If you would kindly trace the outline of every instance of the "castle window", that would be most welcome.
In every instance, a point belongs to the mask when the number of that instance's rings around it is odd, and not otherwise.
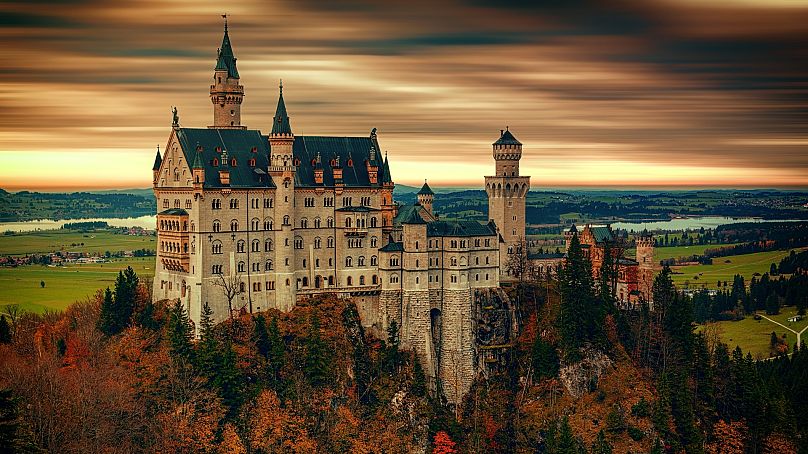
[[[390,283],[398,283],[399,281],[398,275],[396,274],[392,274],[390,277]]]
[[[216,210],[221,209],[221,199],[215,198],[217,199],[213,199],[211,204],[212,208],[212,209]]]
[[[264,201],[264,208],[272,208],[273,206],[273,199],[269,198],[265,198]]]
[[[273,230],[273,221],[270,219],[265,219],[264,222],[264,230]]]
[[[266,290],[274,290],[275,288],[275,282],[273,281],[267,281],[266,284]]]
[[[229,203],[231,209],[238,209],[239,207],[239,200],[237,199],[231,199]]]
[[[415,243],[415,250],[418,250],[419,248],[419,243],[417,240]]]
[[[285,283],[287,287],[290,286],[290,280],[288,279],[286,279]]]
[[[192,207],[192,203],[190,199],[186,199],[185,206],[186,209],[191,209]]]
[[[321,221],[319,217],[316,217],[314,220],[314,228],[318,228],[317,229],[321,228]]]
[[[375,256],[371,256],[370,265],[373,266],[377,266],[378,264],[378,260],[377,256],[373,255]]]
[[[377,243],[378,241],[377,237],[373,236],[370,241],[370,247],[373,248],[377,248]]]
[[[315,260],[315,268],[319,268],[320,266],[320,260],[321,259],[317,258]]]
[[[365,266],[365,257],[363,256],[359,256],[357,262],[357,266]]]
[[[308,228],[308,222],[306,218],[302,218],[300,222],[300,227],[304,229],[307,228]]]
[[[365,284],[365,276],[363,275],[362,274],[359,278],[359,284],[360,286],[364,286]]]
[[[328,217],[327,220],[327,227],[329,228],[333,228],[334,226],[334,220],[332,217]]]
[[[231,167],[235,167],[237,166],[237,162],[236,158],[232,158],[230,161],[230,165]]]
[[[378,283],[378,277],[377,275],[373,275],[372,278],[372,285],[377,285]]]
[[[211,163],[213,167],[217,167],[219,166],[219,162],[218,158],[213,158],[212,162]]]
[[[345,266],[348,267],[352,267],[352,257],[348,256],[345,260]]]
[[[450,278],[450,282],[453,283],[457,283],[457,276],[455,275],[451,275]]]
[[[335,244],[334,237],[328,237],[327,240],[327,248],[334,248],[335,246]]]
[[[333,266],[333,258],[329,258],[328,261],[328,266],[331,267]]]
[[[251,230],[257,231],[260,227],[260,220],[256,218],[255,218],[251,220]]]
[[[265,263],[265,271],[269,271],[273,270],[273,263],[271,260],[267,260]]]
[[[246,286],[244,282],[240,282],[239,289],[240,292],[243,293],[246,291],[246,289],[245,291]]]
[[[245,266],[246,268],[245,262],[241,261],[243,262],[239,262],[237,266],[237,271],[241,273],[241,272],[245,272]]]
[[[264,244],[264,246],[265,252],[269,252],[273,250],[273,243],[271,239],[267,239]]]
[[[305,275],[302,279],[302,286],[304,287],[308,287],[308,277],[305,277]]]
[[[458,262],[456,257],[451,257],[450,262],[451,260],[451,266],[457,266]]]
[[[475,277],[475,281],[479,281],[479,274],[476,274]]]
[[[485,260],[485,264],[488,265],[490,261],[489,257],[486,257]]]
[[[212,254],[222,254],[222,243],[217,240],[218,241],[213,242],[212,245]]]
[[[294,248],[297,249],[303,249],[303,241],[302,237],[298,237],[300,236],[294,238]]]
[[[253,283],[253,290],[254,292],[259,291],[261,291],[261,284],[260,282],[257,282]]]
[[[319,237],[315,237],[314,242],[314,249],[320,249],[321,247],[321,238]]]
[[[352,219],[349,217],[345,219],[345,227],[347,228],[351,228],[352,226]]]
[[[212,228],[213,232],[220,232],[221,227],[220,222],[221,221],[215,220],[213,222]]]
[[[420,280],[418,276],[416,276],[415,281],[416,284],[419,284]]]
[[[236,220],[232,220],[230,226],[232,232],[234,232],[238,231],[238,221]]]
[[[304,259],[302,259],[302,267],[304,270],[307,266],[307,261],[304,257]]]
[[[489,274],[486,273],[485,276],[485,280],[488,281],[489,279]]]
[[[289,226],[290,224],[290,219],[289,215],[285,215],[283,218],[283,225],[285,226]]]
[[[377,226],[377,218],[375,217],[371,217],[370,223],[370,227],[372,228],[376,228]]]
[[[390,259],[390,266],[398,266],[399,264],[399,260],[398,256],[392,256]]]
[[[217,274],[215,275],[222,274],[222,265],[213,265],[212,268],[212,274]]]
[[[163,204],[163,208],[167,209],[170,208],[170,201],[168,199],[164,199]]]
[[[251,264],[251,268],[253,272],[259,272],[261,267],[260,268],[260,263],[256,263],[258,262]]]
[[[349,286],[349,287],[353,285],[353,278],[350,276],[348,276],[347,279],[347,286]]]
[[[244,253],[245,251],[245,243],[243,240],[239,240],[237,243],[237,250],[236,252],[240,253]]]
[[[475,257],[475,265],[479,265],[479,257]]]
[[[251,158],[248,162],[248,165],[251,167],[255,167],[256,165],[256,160],[255,158]]]
[[[288,267],[290,263],[290,259],[289,258],[285,258],[285,262],[284,260],[285,266],[287,266]]]
[[[260,241],[256,239],[255,238],[252,242],[251,252],[259,252],[260,250]]]

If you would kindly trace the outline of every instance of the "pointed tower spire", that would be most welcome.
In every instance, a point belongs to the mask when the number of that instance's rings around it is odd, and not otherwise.
[[[228,31],[226,14],[222,16],[225,20],[224,27],[224,32],[221,45],[217,52],[217,59],[214,71],[213,82],[210,88],[210,97],[214,107],[214,124],[209,128],[234,129],[246,129],[240,123],[240,106],[243,100],[244,92],[243,86],[239,84],[239,74],[236,66],[236,62]]]
[[[153,167],[153,171],[159,171],[162,161],[159,144],[158,146],[157,144],[157,150],[155,159]]]
[[[292,135],[292,132],[289,117],[287,113],[283,96],[283,84],[281,78],[279,85],[279,98],[276,110],[276,114],[273,118],[273,125],[271,131],[271,135]]]

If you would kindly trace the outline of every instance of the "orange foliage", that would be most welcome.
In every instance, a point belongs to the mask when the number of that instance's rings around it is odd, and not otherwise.
[[[246,449],[241,439],[235,430],[232,424],[227,423],[224,427],[222,434],[222,441],[219,446],[219,452],[222,454],[246,454]]]
[[[435,434],[433,441],[433,449],[432,454],[450,454],[458,452],[455,448],[456,443],[453,441],[451,439],[447,433],[443,431],[440,431]]]
[[[763,454],[796,454],[797,450],[794,444],[785,436],[779,433],[772,433],[763,441]]]
[[[748,428],[744,422],[740,421],[734,421],[727,423],[720,419],[713,427],[713,442],[706,445],[705,450],[708,454],[742,454],[745,452],[744,445],[745,438]]]
[[[252,449],[268,452],[283,452],[306,453],[314,452],[316,448],[315,442],[309,437],[304,418],[293,413],[289,410],[280,406],[280,402],[275,392],[268,390],[263,390],[253,404],[245,409],[244,416],[249,418],[248,424],[249,430],[247,435]]]

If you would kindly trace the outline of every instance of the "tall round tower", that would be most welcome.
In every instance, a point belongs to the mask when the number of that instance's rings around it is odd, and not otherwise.
[[[489,220],[493,220],[503,241],[500,248],[501,275],[507,280],[504,266],[507,262],[507,255],[516,250],[519,243],[525,239],[525,204],[526,196],[530,186],[530,177],[519,175],[519,163],[522,153],[522,145],[507,128],[501,131],[499,139],[493,143],[493,156],[495,160],[495,175],[485,177],[486,190],[488,197]]]
[[[214,109],[214,124],[208,128],[229,129],[246,129],[246,126],[241,126],[240,109],[244,94],[244,88],[240,84],[240,80],[236,65],[236,61],[230,41],[226,20],[222,45],[218,51],[217,62],[214,72],[213,83],[210,87],[210,96]]]
[[[642,235],[635,238],[636,254],[636,260],[638,263],[638,289],[642,298],[646,301],[652,301],[652,290],[655,273],[654,250],[655,240],[653,235]]]

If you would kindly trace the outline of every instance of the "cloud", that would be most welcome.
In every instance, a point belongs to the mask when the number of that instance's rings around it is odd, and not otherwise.
[[[228,4],[231,35],[246,94],[241,117],[249,127],[266,130],[276,105],[278,78],[284,78],[286,99],[295,133],[315,135],[363,135],[377,126],[398,183],[418,183],[424,174],[437,183],[474,184],[492,167],[490,145],[506,123],[525,145],[524,169],[540,185],[647,183],[716,185],[808,185],[808,154],[804,153],[808,109],[806,8],[768,6],[763,2],[605,2],[592,0],[527,2],[311,1],[266,4],[258,0]],[[112,174],[149,184],[154,148],[168,137],[171,105],[178,105],[183,126],[207,127],[211,120],[208,88],[221,33],[220,2],[159,2],[135,0],[131,2],[90,1],[18,2],[0,6],[5,57],[4,84],[0,89],[0,153],[12,163],[0,169],[0,180],[45,185],[26,164],[34,156],[61,156],[54,163],[116,151],[116,159],[100,159],[48,178],[61,179],[66,186],[116,180]]]

